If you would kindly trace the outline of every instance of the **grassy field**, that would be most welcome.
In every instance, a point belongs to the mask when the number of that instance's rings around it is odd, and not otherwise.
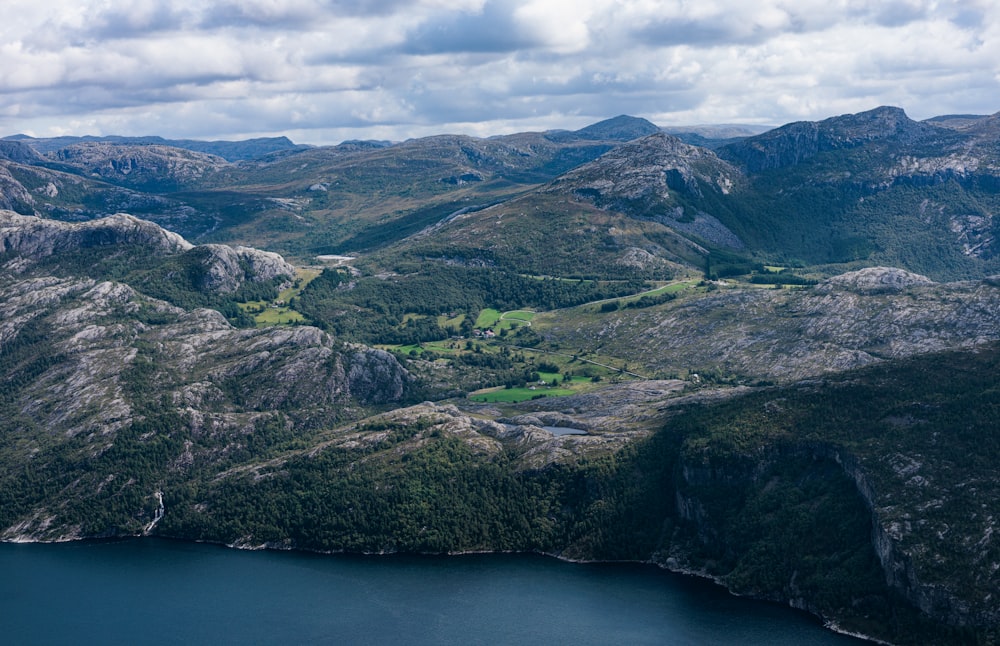
[[[655,289],[631,296],[623,297],[617,300],[621,303],[627,303],[637,301],[644,296],[657,296],[665,294],[675,294],[694,287],[698,285],[701,280],[690,280],[686,281],[669,283]]]
[[[306,320],[304,316],[297,311],[287,307],[269,307],[262,312],[254,316],[255,320],[258,326],[280,325],[289,325],[297,323],[304,323]]]
[[[470,400],[483,403],[516,403],[537,398],[556,396],[565,396],[575,394],[574,390],[566,388],[527,387],[523,388],[504,388],[500,387],[468,395]]]
[[[258,327],[277,325],[288,325],[307,322],[306,318],[300,313],[287,305],[291,300],[299,295],[305,287],[321,273],[320,269],[304,268],[297,268],[295,280],[291,286],[281,291],[275,302],[257,301],[241,303],[240,307],[246,311],[254,314],[254,318]]]
[[[461,328],[462,324],[467,316],[463,313],[451,318],[450,318],[445,315],[441,315],[437,317],[437,322],[440,327],[449,329],[457,333]]]
[[[499,322],[501,318],[501,314],[497,309],[487,308],[481,311],[475,323],[474,327],[481,329],[491,328]]]

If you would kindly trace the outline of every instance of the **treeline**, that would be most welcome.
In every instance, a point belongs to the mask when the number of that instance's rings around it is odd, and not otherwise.
[[[387,278],[353,277],[344,269],[327,269],[309,285],[294,302],[294,307],[312,321],[340,336],[367,343],[395,343],[406,344],[444,339],[455,332],[437,325],[436,316],[466,313],[466,332],[471,331],[471,322],[482,309],[490,307],[500,310],[526,308],[555,309],[638,292],[646,286],[641,280],[605,282],[548,278],[533,278],[502,270],[441,265],[436,263],[424,263],[418,273]]]

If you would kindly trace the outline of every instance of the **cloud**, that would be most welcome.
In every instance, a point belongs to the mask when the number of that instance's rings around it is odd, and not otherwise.
[[[399,49],[403,53],[421,55],[449,53],[493,53],[512,52],[539,46],[543,43],[532,33],[521,25],[514,15],[515,3],[498,0],[489,0],[479,10],[439,13],[418,26]]]
[[[760,0],[754,4],[736,0],[349,0],[77,0],[8,0],[0,36],[0,135],[30,130],[41,135],[81,128],[97,134],[153,134],[215,138],[295,132],[307,143],[335,143],[328,137],[397,139],[447,130],[491,135],[511,129],[574,127],[624,112],[666,124],[724,122],[780,123],[898,104],[916,118],[951,112],[993,113],[1000,109],[1000,8],[989,0]]]

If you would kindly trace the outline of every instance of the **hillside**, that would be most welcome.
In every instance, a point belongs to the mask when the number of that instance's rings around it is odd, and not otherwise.
[[[1000,172],[995,150],[1000,137],[995,117],[979,119],[955,129],[911,120],[899,108],[880,108],[867,113],[832,118],[822,122],[790,124],[710,151],[659,132],[625,143],[535,189],[487,209],[456,210],[450,218],[383,251],[389,258],[446,256],[560,276],[589,275],[571,268],[573,257],[595,258],[603,276],[638,274],[653,277],[668,275],[676,263],[722,276],[744,274],[761,265],[837,265],[831,272],[877,265],[898,267],[942,281],[984,277],[1000,272],[995,220]]]
[[[729,285],[702,294],[683,296],[654,307],[597,312],[591,307],[537,316],[532,328],[550,344],[581,354],[599,352],[622,358],[649,375],[700,375],[702,379],[725,378],[748,382],[798,379],[944,349],[968,347],[1000,339],[1000,287],[995,280],[935,284],[924,277],[894,269],[872,268],[836,276],[809,288],[764,289],[755,285]]]
[[[398,143],[357,141],[313,149],[259,141],[265,154],[231,159],[151,140],[37,142],[21,137],[0,142],[0,475],[0,541],[155,535],[249,547],[365,552],[537,551],[572,559],[648,561],[713,578],[736,592],[802,607],[837,626],[896,643],[995,643],[999,637],[1000,553],[996,545],[996,373],[1000,352],[1000,257],[995,214],[1000,203],[1000,116],[950,115],[916,123],[897,107],[792,124],[710,148],[690,144],[641,119],[621,116],[582,129],[478,138],[445,134]]]

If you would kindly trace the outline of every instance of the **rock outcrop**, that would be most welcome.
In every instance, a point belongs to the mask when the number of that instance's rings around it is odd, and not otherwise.
[[[922,276],[894,268],[871,268],[834,277],[807,289],[764,290],[753,288],[720,289],[694,298],[681,298],[653,309],[616,313],[585,321],[553,321],[544,334],[567,347],[589,350],[598,347],[643,366],[651,373],[721,373],[745,380],[790,381],[928,352],[971,347],[1000,338],[1000,290],[992,280],[935,283]]]
[[[123,186],[154,191],[171,190],[202,180],[213,173],[230,165],[225,160],[214,155],[161,145],[135,145],[98,142],[84,142],[60,149],[50,154],[50,158],[75,169],[87,176],[98,177],[106,181]]]
[[[126,214],[119,214],[96,220],[79,223],[68,223],[31,216],[20,215],[9,211],[0,211],[0,252],[24,257],[30,261],[36,261],[53,255],[85,248],[125,245],[142,247],[155,254],[171,254],[186,251],[194,247],[180,236],[151,223]]]
[[[122,213],[95,220],[73,223],[21,215],[8,211],[0,211],[0,252],[12,259],[6,266],[22,272],[44,260],[58,258],[87,250],[107,249],[109,254],[124,250],[134,253],[139,250],[147,256],[164,257],[187,254],[202,267],[199,283],[196,288],[217,294],[231,294],[247,282],[264,282],[295,277],[295,269],[279,255],[247,247],[230,247],[222,245],[204,245],[196,247],[177,234],[166,230],[153,223]]]

